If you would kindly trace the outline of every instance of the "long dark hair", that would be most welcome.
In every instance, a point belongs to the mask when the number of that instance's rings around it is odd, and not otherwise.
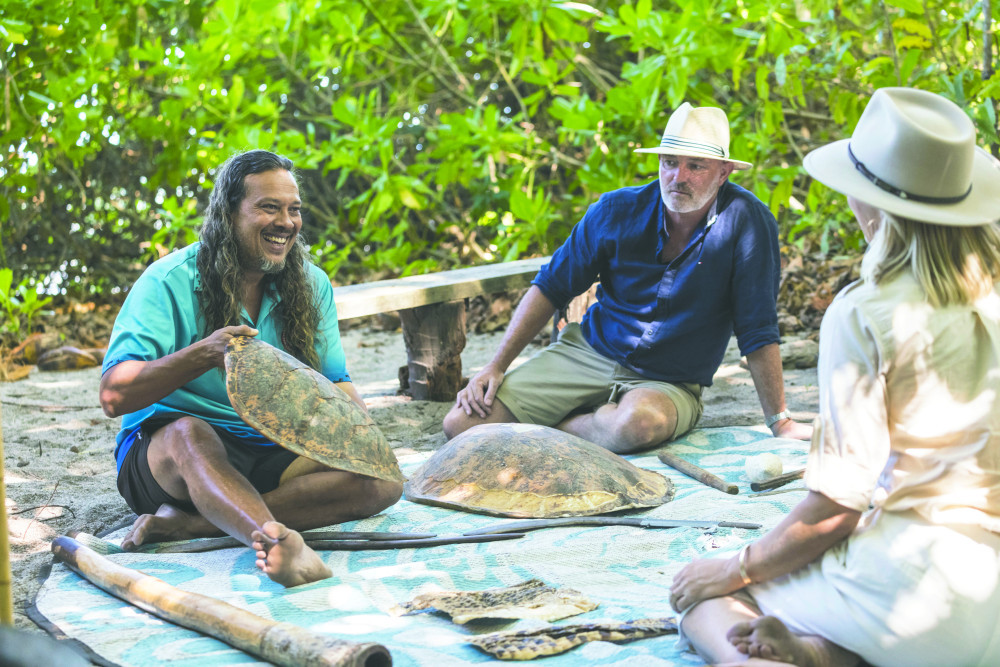
[[[196,257],[203,288],[198,293],[199,306],[204,322],[204,336],[222,327],[241,324],[242,288],[245,272],[240,260],[240,251],[234,228],[236,215],[246,194],[245,180],[248,175],[283,169],[294,175],[293,164],[288,158],[264,150],[252,150],[230,157],[218,171],[200,233],[201,244]],[[300,233],[289,252],[284,266],[279,272],[264,275],[265,284],[273,285],[279,297],[276,315],[279,320],[283,348],[291,354],[313,368],[320,369],[315,343],[320,316],[313,299],[313,293],[306,271],[308,250]]]

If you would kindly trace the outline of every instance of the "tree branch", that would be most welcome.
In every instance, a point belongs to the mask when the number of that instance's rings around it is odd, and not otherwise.
[[[371,0],[361,0],[362,4],[368,9],[369,13],[393,42],[409,55],[413,62],[427,70],[447,89],[456,97],[471,105],[476,105],[476,100],[461,90],[455,88],[451,81],[445,77],[435,68],[428,65],[404,42],[398,38],[395,31],[385,24],[381,17],[381,13],[371,4]]]
[[[885,28],[888,41],[888,48],[893,62],[896,75],[897,85],[903,85],[901,78],[901,70],[896,50],[890,17],[886,6],[884,0],[879,0],[879,4],[885,24]]]

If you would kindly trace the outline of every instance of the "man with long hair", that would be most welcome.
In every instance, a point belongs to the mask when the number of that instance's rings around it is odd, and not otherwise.
[[[332,380],[364,410],[366,406],[350,381],[340,340],[332,289],[327,276],[310,262],[301,236],[301,200],[291,161],[268,151],[254,150],[233,156],[218,170],[199,241],[152,264],[133,285],[115,323],[104,365],[99,398],[107,416],[124,418],[115,449],[119,491],[139,517],[121,545],[128,550],[148,542],[183,539],[228,533],[257,551],[257,567],[277,582],[289,587],[328,577],[331,572],[297,531],[363,518],[379,512],[399,500],[402,485],[329,468],[279,447],[244,422],[232,408],[225,389],[224,350],[233,336],[254,336],[284,350]]]

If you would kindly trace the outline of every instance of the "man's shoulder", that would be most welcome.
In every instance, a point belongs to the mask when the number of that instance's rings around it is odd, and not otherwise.
[[[722,219],[728,218],[735,222],[742,222],[747,220],[776,227],[777,223],[769,208],[755,195],[747,189],[727,181],[720,190],[718,197],[718,213]]]
[[[725,209],[732,208],[742,211],[751,211],[755,213],[763,212],[770,216],[770,211],[766,205],[754,194],[748,190],[734,183],[727,181],[720,190],[719,195],[720,202]]]
[[[651,201],[655,201],[660,197],[659,182],[655,179],[648,183],[631,186],[627,186],[606,192],[600,196],[599,201],[607,206],[620,207],[628,207],[637,205],[644,206],[648,205]]]
[[[321,292],[328,291],[332,291],[332,284],[330,280],[330,276],[319,266],[309,259],[307,257],[303,263],[304,271],[308,281],[312,286],[314,290],[318,290]]]
[[[199,243],[196,242],[188,246],[173,251],[161,258],[155,261],[147,267],[145,273],[155,276],[165,277],[175,272],[196,266],[197,254]]]
[[[198,289],[200,278],[197,266],[197,243],[174,251],[150,264],[142,273],[131,288],[130,292],[139,291],[147,294],[150,290],[165,290],[170,293],[187,292],[194,289]]]
[[[603,193],[595,204],[591,206],[588,212],[588,217],[594,221],[600,220],[607,224],[613,224],[617,227],[624,221],[639,223],[648,219],[656,210],[661,198],[658,179],[649,183],[640,185],[623,187]]]

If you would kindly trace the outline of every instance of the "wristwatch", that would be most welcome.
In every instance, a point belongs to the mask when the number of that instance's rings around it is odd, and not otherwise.
[[[790,418],[790,414],[788,410],[784,410],[776,414],[766,417],[765,422],[766,427],[770,428],[776,423],[781,420]]]

